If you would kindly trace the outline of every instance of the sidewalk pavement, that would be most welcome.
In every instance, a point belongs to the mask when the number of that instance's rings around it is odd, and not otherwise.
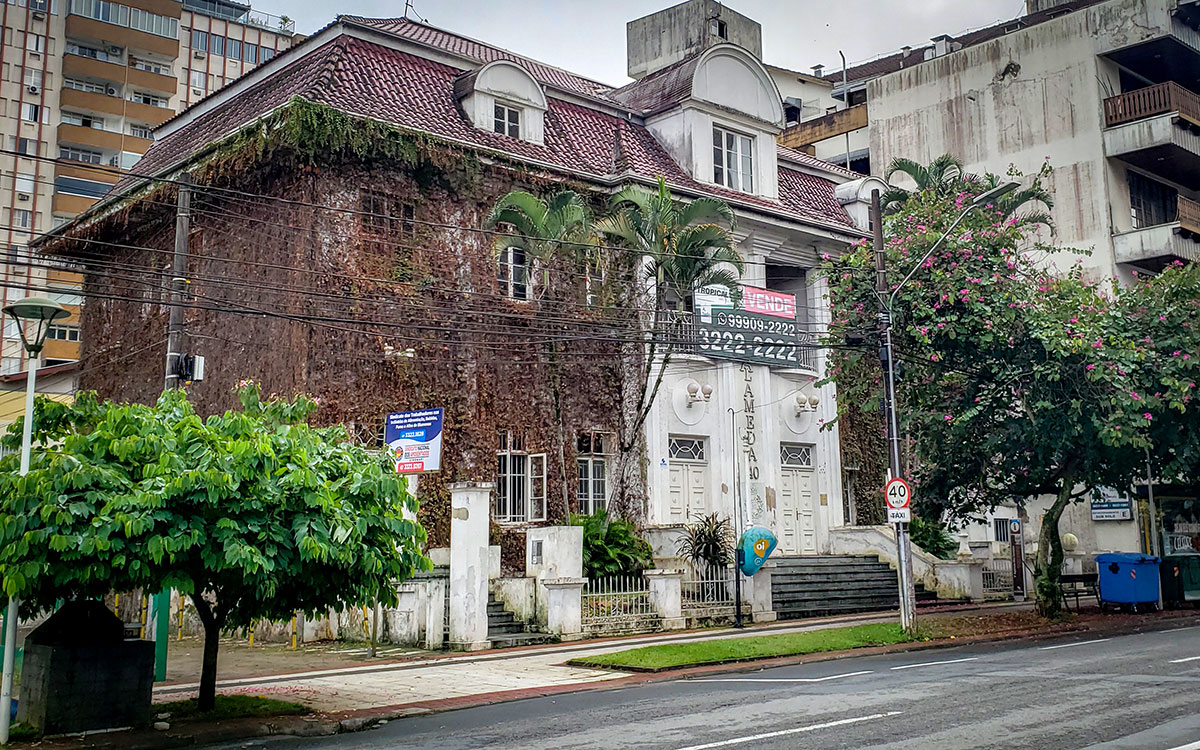
[[[884,612],[790,621],[748,627],[742,630],[727,628],[584,641],[472,653],[438,654],[386,663],[250,676],[218,681],[218,691],[225,694],[251,694],[301,702],[322,713],[352,713],[394,708],[397,715],[449,707],[454,704],[492,696],[506,699],[573,690],[630,676],[624,673],[565,666],[566,660],[648,645],[799,632],[861,624],[896,622],[897,612]],[[926,617],[999,612],[1030,608],[1030,604],[1000,603],[922,613]],[[153,694],[156,703],[195,697],[198,682],[157,686]]]

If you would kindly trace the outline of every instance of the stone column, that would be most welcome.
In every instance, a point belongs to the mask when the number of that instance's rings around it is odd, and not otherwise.
[[[773,604],[771,578],[773,563],[768,563],[752,576],[743,579],[745,601],[750,605],[752,623],[771,622],[776,620],[777,616],[773,609]],[[740,570],[735,570],[733,575],[741,575]]]
[[[438,576],[429,578],[426,584],[427,588],[424,602],[426,609],[424,617],[424,638],[425,648],[431,650],[440,650],[445,646],[446,612],[446,603],[448,583],[448,578]]]
[[[447,485],[451,495],[450,600],[450,615],[449,619],[450,647],[463,650],[480,650],[489,647],[487,614],[489,571],[488,537],[489,528],[491,483],[464,482]]]
[[[549,632],[559,635],[563,640],[574,640],[582,637],[582,590],[588,579],[582,578],[544,579],[543,584],[547,591],[547,628]]]
[[[650,600],[656,611],[662,619],[662,629],[682,629],[687,625],[682,613],[682,585],[683,571],[676,569],[654,569],[643,572],[647,580]]]

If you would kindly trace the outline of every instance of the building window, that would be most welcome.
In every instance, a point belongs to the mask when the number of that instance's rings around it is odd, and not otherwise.
[[[191,35],[191,48],[195,51],[208,51],[208,46],[209,36],[207,32],[197,30],[193,29]]]
[[[713,126],[713,135],[714,183],[751,194],[754,190],[753,175],[753,138]]]
[[[520,110],[498,103],[494,105],[494,132],[507,135],[514,138],[520,138]]]
[[[24,69],[24,78],[23,83],[27,86],[32,86],[41,87],[43,84],[43,71],[37,68],[26,66]]]
[[[66,42],[65,47],[66,53],[106,62],[120,62],[120,55],[110,55],[106,51],[72,42]]]
[[[258,46],[247,43],[243,45],[243,59],[246,63],[255,64],[257,63],[257,58]]]
[[[672,460],[701,462],[705,461],[705,441],[701,438],[692,438],[672,436],[669,439],[669,455]]]
[[[546,454],[529,454],[525,449],[523,437],[511,431],[502,431],[499,435],[499,448],[497,452],[497,476],[493,518],[500,522],[543,521],[546,517]]]
[[[107,94],[107,87],[103,84],[95,82],[70,78],[64,78],[63,84],[65,88],[92,93],[103,94]]]
[[[35,139],[10,137],[10,141],[13,149],[24,155],[36,156],[39,152],[38,143]]]
[[[160,75],[164,75],[168,76],[172,75],[172,69],[170,63],[162,63],[140,58],[133,58],[132,64],[135,69]]]
[[[47,340],[53,340],[75,342],[79,342],[80,332],[78,326],[69,326],[60,325],[56,326],[49,326],[47,334]]]
[[[29,122],[37,122],[45,116],[48,110],[46,110],[38,104],[28,103],[24,103],[22,107],[22,119]]]
[[[1137,229],[1174,222],[1178,215],[1178,194],[1175,189],[1134,172],[1128,172],[1128,181],[1130,199],[1132,228]]]
[[[98,129],[104,130],[104,120],[98,116],[67,111],[62,111],[60,117],[61,122],[65,124],[69,124],[87,128]]]
[[[510,246],[501,250],[498,259],[498,282],[501,293],[508,298],[516,300],[529,300],[532,296],[531,268],[524,247]]]
[[[102,153],[71,146],[60,146],[60,158],[63,159],[98,165],[102,163]]]
[[[710,20],[710,33],[713,35],[726,40],[728,39],[727,24],[722,20],[714,18]]]
[[[34,175],[17,173],[14,177],[14,189],[16,193],[31,194],[35,192],[35,188],[36,180]]]
[[[607,463],[612,441],[611,434],[596,432],[584,432],[577,437],[577,496],[580,512],[589,515],[605,510],[607,503]]]
[[[26,32],[26,50],[30,52],[40,53],[45,51],[45,37],[31,32]]]
[[[206,84],[207,82],[205,71],[193,70],[190,74],[190,85],[195,89],[197,89],[203,92],[207,90]]]
[[[265,63],[274,57],[275,53],[274,49],[264,47],[260,47],[260,54],[261,62]]]
[[[415,206],[396,197],[376,190],[365,190],[361,192],[360,207],[361,228],[364,239],[377,251],[393,253],[395,261],[395,278],[402,280],[411,278],[412,247],[408,243],[414,236],[415,226]]]
[[[57,176],[54,183],[55,192],[77,195],[94,198],[98,198],[104,195],[113,186],[108,183],[63,176]]]
[[[14,209],[13,214],[13,224],[15,228],[26,229],[31,229],[33,225],[33,211],[22,209]]]
[[[213,35],[210,39],[210,52],[215,55],[221,56],[225,56],[225,38],[220,36]]]
[[[1010,542],[1010,520],[1006,518],[994,518],[993,523],[995,539],[997,542],[1004,543]]]
[[[781,443],[780,448],[782,466],[793,468],[813,468],[813,463],[812,446],[810,445],[791,443]]]
[[[145,125],[131,124],[129,127],[129,134],[135,137],[149,140],[152,139],[152,127]]]
[[[134,91],[129,94],[129,101],[156,107],[164,108],[168,108],[168,99],[143,92]]]

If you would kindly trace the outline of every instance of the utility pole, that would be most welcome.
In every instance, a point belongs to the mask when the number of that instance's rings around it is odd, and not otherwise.
[[[892,340],[892,316],[889,304],[884,301],[892,298],[887,277],[880,190],[872,190],[871,207],[871,219],[876,277],[876,290],[880,305],[878,320],[882,337],[881,358],[885,388],[884,406],[887,423],[889,455],[889,479],[902,477],[898,423],[895,407],[895,375],[894,352]],[[915,632],[915,584],[912,573],[911,547],[906,523],[901,522],[894,525],[896,535],[901,623],[903,629],[909,633]]]
[[[183,355],[185,318],[182,303],[187,281],[186,274],[190,225],[190,210],[192,186],[190,174],[182,173],[177,180],[178,192],[175,238],[170,281],[168,314],[167,351],[165,361],[164,392],[180,387],[181,360]],[[151,600],[152,608],[147,618],[147,625],[153,623],[153,639],[155,643],[155,681],[166,680],[166,666],[169,636],[169,621],[171,594],[169,589],[154,595]]]

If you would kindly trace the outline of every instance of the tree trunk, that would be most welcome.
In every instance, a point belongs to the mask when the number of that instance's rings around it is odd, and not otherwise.
[[[204,629],[204,643],[202,659],[202,669],[198,697],[198,709],[203,712],[211,711],[215,706],[215,693],[218,653],[221,625],[207,601],[199,595],[192,597]]]
[[[1059,582],[1064,555],[1059,529],[1059,523],[1062,515],[1071,498],[1074,482],[1068,477],[1063,477],[1057,498],[1043,517],[1035,574],[1035,591],[1038,613],[1045,617],[1056,619],[1064,616],[1063,600]],[[1019,575],[1022,571],[1014,570],[1014,575]]]

